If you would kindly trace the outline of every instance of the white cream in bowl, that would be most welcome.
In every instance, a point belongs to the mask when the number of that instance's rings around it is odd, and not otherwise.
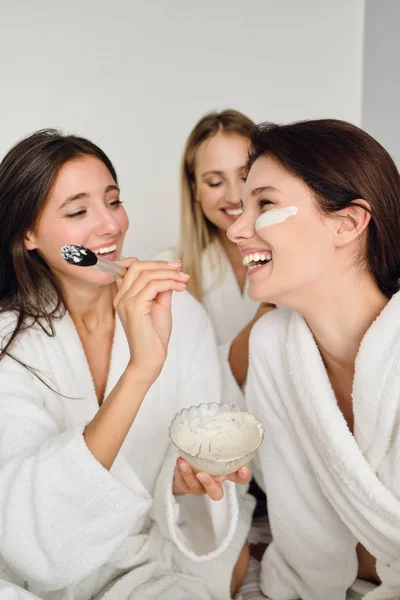
[[[195,470],[202,470],[212,475],[224,475],[234,472],[249,461],[255,453],[263,438],[263,428],[259,420],[249,413],[231,405],[212,403],[184,409],[175,417],[171,424],[170,435],[172,441],[180,453],[191,465]]]

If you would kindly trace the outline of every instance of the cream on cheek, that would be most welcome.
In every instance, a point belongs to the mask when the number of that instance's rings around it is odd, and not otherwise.
[[[255,225],[255,229],[258,234],[260,230],[273,225],[285,222],[289,217],[296,215],[298,211],[298,207],[292,206],[276,209],[272,209],[260,215],[256,220]]]

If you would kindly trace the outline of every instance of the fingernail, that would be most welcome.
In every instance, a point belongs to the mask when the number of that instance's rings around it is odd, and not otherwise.
[[[177,268],[181,266],[181,260],[177,260],[175,261],[171,261],[167,263],[168,265],[172,267]]]
[[[247,467],[242,467],[241,469],[240,467],[239,473],[240,477],[245,478],[248,476],[248,471]]]
[[[180,465],[180,469],[182,472],[186,472],[187,471],[187,467],[186,463],[182,462]]]
[[[198,480],[202,483],[208,483],[209,481],[209,476],[207,474],[203,473],[198,473],[196,476]]]
[[[190,278],[190,275],[186,273],[182,272],[179,272],[179,274],[182,278],[186,279]]]

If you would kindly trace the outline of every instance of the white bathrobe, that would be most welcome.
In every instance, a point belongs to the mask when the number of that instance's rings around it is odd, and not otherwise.
[[[352,435],[338,406],[317,346],[305,321],[299,314],[283,309],[265,315],[254,328],[250,342],[250,366],[246,395],[248,409],[258,415],[265,428],[265,439],[259,454],[261,472],[268,498],[268,507],[273,539],[263,558],[262,565],[261,590],[272,600],[344,600],[357,576],[356,544],[360,541],[377,560],[377,570],[382,582],[380,587],[364,584],[370,591],[365,596],[366,600],[394,600],[400,597],[400,292],[391,300],[367,332],[361,344],[356,361],[353,389],[354,431]]]
[[[245,290],[242,294],[233,269],[225,253],[221,251],[218,243],[214,242],[203,253],[201,266],[202,270],[203,304],[210,318],[217,339],[218,351],[225,375],[224,379],[228,378],[226,366],[228,363],[228,359],[231,343],[241,330],[251,321],[260,304],[249,299],[247,292],[248,283],[246,278]],[[169,249],[157,255],[155,260],[174,260],[178,257],[176,249]],[[222,266],[221,271],[215,266],[221,259]],[[240,399],[236,396],[236,403],[240,403]]]
[[[251,300],[247,294],[247,278],[243,294],[239,286],[233,269],[225,253],[221,251],[217,244],[213,243],[203,252],[201,269],[202,267],[203,304],[207,311],[214,329],[218,345],[227,347],[225,351],[227,354],[231,343],[238,333],[252,320],[260,304]],[[178,257],[175,249],[169,249],[157,255],[156,260],[174,260]],[[215,266],[219,258],[222,262],[221,277],[218,278],[219,270]]]
[[[173,296],[173,328],[167,360],[161,374],[148,393],[110,472],[103,468],[87,448],[82,432],[99,408],[94,386],[80,339],[69,314],[55,322],[56,336],[50,339],[38,326],[25,331],[12,353],[37,371],[59,395],[45,386],[25,368],[8,357],[0,362],[0,581],[0,600],[26,598],[22,588],[45,600],[87,600],[93,597],[106,600],[150,599],[177,600],[224,600],[228,599],[231,573],[250,526],[253,500],[229,482],[225,483],[225,498],[219,502],[190,495],[174,497],[172,493],[172,475],[177,454],[171,450],[168,434],[169,422],[181,408],[221,399],[221,378],[212,329],[202,307],[187,293]],[[129,349],[121,323],[117,319],[106,394],[115,386],[129,359]],[[10,322],[10,314],[0,317],[0,334],[2,338]]]

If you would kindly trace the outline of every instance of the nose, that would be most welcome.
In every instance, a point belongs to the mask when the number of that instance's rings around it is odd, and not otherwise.
[[[249,239],[255,235],[255,222],[251,215],[248,211],[244,211],[242,215],[228,228],[227,235],[229,240],[237,244],[239,244],[241,241]]]
[[[95,232],[99,237],[104,236],[110,236],[118,234],[120,230],[120,228],[113,215],[111,211],[105,206],[98,210]]]
[[[230,181],[227,187],[226,194],[225,198],[228,203],[234,206],[238,206],[241,201],[241,197],[243,186],[243,181],[241,180],[235,181]]]

